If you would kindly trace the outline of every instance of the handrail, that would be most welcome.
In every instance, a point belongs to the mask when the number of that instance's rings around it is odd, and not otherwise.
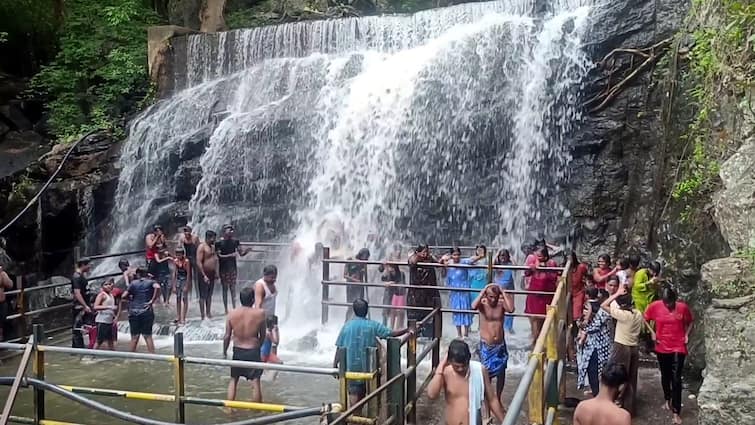
[[[408,310],[431,311],[435,309],[434,307],[408,306],[397,306],[378,304],[369,304],[369,308],[387,309]],[[451,308],[441,308],[441,313],[462,313],[479,314],[478,310],[455,309]],[[505,313],[506,316],[519,317],[523,317],[544,318],[547,316],[542,314],[520,313]],[[321,301],[322,305],[346,307],[353,307],[352,303],[332,301]]]
[[[459,264],[461,263],[449,264],[419,262],[415,264],[411,264],[407,261],[385,261],[363,260],[324,258],[319,261],[330,264],[353,264],[374,265],[419,266],[423,267],[446,268],[481,269],[507,270],[524,271],[532,270],[556,272],[563,272],[566,267],[534,267],[522,265],[492,265],[468,264]]]
[[[22,359],[19,365],[15,376],[11,384],[11,389],[5,403],[2,414],[0,417],[0,425],[6,425],[8,421],[20,387],[26,369],[31,358],[32,351],[34,347],[34,342],[30,341],[26,346]]]
[[[351,282],[339,280],[327,280],[320,283],[323,285],[346,286],[377,287],[390,288],[403,288],[426,289],[436,289],[440,291],[457,292],[481,292],[481,289],[471,288],[454,288],[446,286],[430,286],[411,284],[393,284],[364,282]],[[543,295],[552,295],[556,293],[552,291],[512,290],[502,289],[504,292],[516,295],[528,295],[532,294]]]
[[[398,374],[384,383],[372,392],[356,403],[340,415],[332,422],[328,425],[337,425],[347,421],[347,418],[352,415],[366,405],[372,399],[388,389],[392,385],[399,380],[404,378],[404,374]]]

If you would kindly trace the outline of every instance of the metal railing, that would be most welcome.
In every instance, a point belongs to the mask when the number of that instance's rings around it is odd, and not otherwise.
[[[339,413],[342,409],[342,403],[326,403],[318,407],[305,408],[278,404],[192,397],[186,395],[185,368],[187,364],[197,364],[215,366],[282,371],[294,373],[328,375],[338,377],[342,383],[347,379],[364,379],[365,374],[343,373],[340,369],[285,365],[281,364],[205,358],[186,356],[184,352],[183,333],[178,330],[174,335],[174,351],[172,355],[85,349],[56,346],[49,346],[38,344],[45,336],[41,325],[34,325],[34,333],[28,344],[0,343],[0,349],[26,351],[16,377],[0,377],[0,385],[13,385],[14,389],[6,404],[2,421],[37,424],[50,423],[46,416],[45,392],[51,392],[109,416],[131,423],[146,425],[170,425],[186,423],[186,404],[217,406],[238,409],[273,412],[273,415],[230,423],[225,425],[256,425],[273,423],[285,420],[314,416],[327,417]],[[57,353],[110,358],[164,362],[173,364],[174,394],[153,393],[53,384],[45,380],[45,353]],[[163,422],[121,411],[84,397],[82,394],[174,403],[175,422]],[[9,413],[17,390],[23,387],[32,387],[34,392],[34,418],[9,416]],[[32,377],[25,377],[26,361],[32,360]]]

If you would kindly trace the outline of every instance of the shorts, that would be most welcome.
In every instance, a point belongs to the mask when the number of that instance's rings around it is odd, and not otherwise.
[[[97,345],[107,341],[115,341],[114,332],[117,332],[117,330],[114,330],[115,326],[113,323],[96,323],[96,337]]]
[[[391,305],[395,307],[402,307],[406,306],[406,299],[405,295],[392,295]]]
[[[187,280],[184,278],[177,278],[176,281],[176,295],[177,299],[187,300],[188,294],[186,290],[186,286]]]
[[[237,279],[237,269],[233,269],[229,270],[224,270],[220,272],[220,277],[221,285],[226,286],[232,286],[236,285]]]
[[[204,300],[210,298],[214,290],[215,281],[217,278],[216,272],[210,272],[206,274],[208,278],[209,282],[205,282],[204,278],[200,275],[198,286],[199,297]]]
[[[366,394],[366,383],[362,381],[350,381],[348,384],[348,393],[362,399]]]
[[[233,347],[233,360],[256,362],[261,362],[260,349],[258,348],[244,349],[246,348]],[[253,369],[247,368],[231,367],[231,378],[236,379],[240,377],[244,377],[248,380],[256,380],[260,378],[263,372],[263,369]]]
[[[494,377],[506,372],[508,359],[509,356],[505,342],[495,345],[490,345],[483,341],[480,341],[477,353],[482,364],[488,371],[491,377]]]
[[[154,323],[155,316],[152,310],[149,310],[135,316],[129,316],[129,321],[130,333],[133,338],[140,335],[147,337],[148,336],[152,336],[152,330]]]

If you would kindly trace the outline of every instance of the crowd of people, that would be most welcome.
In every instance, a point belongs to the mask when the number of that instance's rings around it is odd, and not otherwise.
[[[405,319],[421,321],[432,307],[440,306],[439,280],[451,289],[448,300],[457,334],[428,388],[430,399],[445,391],[448,423],[464,423],[461,417],[469,413],[470,424],[486,411],[502,421],[502,397],[508,361],[506,335],[515,333],[513,323],[515,282],[520,281],[522,289],[527,290],[525,306],[533,345],[539,334],[559,278],[558,265],[550,254],[552,247],[542,242],[522,247],[525,268],[521,274],[510,269],[494,269],[494,276],[488,276],[486,268],[472,268],[468,265],[487,266],[487,247],[479,244],[471,256],[464,258],[457,247],[436,257],[428,245],[419,245],[404,258],[398,246],[386,255],[384,264],[377,269],[384,284],[382,323],[368,319],[369,307],[364,283],[368,281],[367,264],[349,263],[344,268],[344,280],[356,285],[347,285],[346,298],[351,306],[335,345],[346,350],[347,371],[368,372],[366,349],[375,346],[375,339],[406,334]],[[227,325],[223,346],[224,356],[233,340],[233,360],[281,362],[276,355],[280,337],[275,313],[277,268],[273,265],[264,266],[263,277],[252,284],[242,285],[239,295],[240,306],[236,308],[237,260],[250,252],[235,238],[233,225],[224,225],[220,241],[212,230],[201,241],[187,225],[177,237],[177,246],[171,253],[162,228],[156,225],[145,239],[145,264],[134,267],[124,260],[120,261],[121,279],[105,281],[98,295],[89,296],[87,277],[91,263],[85,258],[78,261],[72,279],[74,302],[73,347],[84,347],[82,330],[91,328],[90,347],[113,349],[117,331],[115,324],[122,310],[127,311],[131,334],[130,349],[134,352],[142,336],[149,352],[154,352],[152,333],[155,305],[167,306],[175,295],[176,325],[185,324],[189,291],[197,291],[201,318],[212,318],[212,297],[216,280],[221,284]],[[624,413],[614,413],[617,422],[595,422],[587,412],[602,408],[599,402],[609,399],[630,415],[634,414],[640,344],[652,342],[658,360],[665,399],[664,407],[671,411],[674,423],[681,423],[681,374],[687,352],[686,345],[693,320],[690,310],[663,279],[657,261],[640,268],[640,256],[632,255],[613,264],[608,254],[599,256],[595,268],[571,254],[571,337],[568,346],[569,357],[577,363],[577,385],[595,398],[576,411],[575,424],[621,423]],[[260,369],[232,368],[227,397],[235,399],[238,378],[245,376],[252,384],[255,401],[261,401]],[[366,396],[364,382],[352,381],[348,389],[352,403]],[[514,265],[509,249],[500,249],[493,258],[493,265]],[[478,316],[479,343],[473,351],[466,340]],[[434,337],[432,319],[417,331],[419,336]],[[362,248],[351,258],[363,261],[370,260],[370,250]],[[397,263],[406,259],[410,279]],[[340,358],[337,350],[334,362],[336,367]]]

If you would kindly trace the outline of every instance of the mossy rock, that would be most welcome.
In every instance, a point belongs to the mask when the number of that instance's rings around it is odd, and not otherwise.
[[[755,294],[755,271],[753,262],[750,258],[729,257],[712,260],[706,263],[701,268],[702,279],[703,283],[710,293],[712,298],[723,299],[728,299],[742,297]]]

